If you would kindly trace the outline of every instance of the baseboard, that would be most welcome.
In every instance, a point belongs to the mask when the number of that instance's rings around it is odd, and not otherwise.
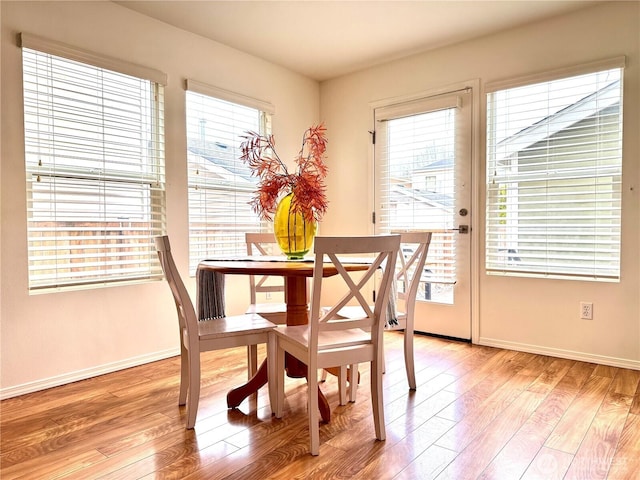
[[[0,388],[0,400],[4,400],[10,398],[51,388],[113,372],[168,358],[179,355],[179,349],[175,348],[134,357],[82,370],[71,372],[61,375],[6,388]]]
[[[485,337],[481,337],[477,344],[485,346],[494,347],[556,357],[616,367],[636,370],[640,370],[640,361],[606,356],[574,351],[520,343],[506,341]]]

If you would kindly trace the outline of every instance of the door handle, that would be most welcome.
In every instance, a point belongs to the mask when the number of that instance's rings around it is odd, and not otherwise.
[[[447,229],[450,231],[457,231],[461,234],[467,234],[470,232],[470,228],[469,225],[459,225],[459,227],[457,228]]]

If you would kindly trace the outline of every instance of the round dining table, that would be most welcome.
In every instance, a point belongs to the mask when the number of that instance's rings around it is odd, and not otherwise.
[[[314,260],[293,261],[278,257],[271,257],[257,256],[238,259],[226,259],[204,260],[199,263],[197,270],[239,275],[284,276],[286,309],[286,324],[290,326],[307,324],[309,320],[309,310],[307,294],[307,278],[312,277],[314,270]],[[229,391],[227,395],[227,404],[229,408],[237,408],[243,400],[266,384],[268,380],[266,359],[260,366],[255,375],[246,383]],[[308,374],[307,366],[291,356],[287,355],[285,361],[287,376],[295,378],[306,378]],[[322,419],[326,422],[330,422],[330,409],[327,401],[320,389],[318,389],[319,407]],[[346,271],[365,271],[369,266],[365,263],[344,263]],[[328,277],[339,274],[336,268],[332,263],[324,263],[323,276]],[[205,295],[206,291],[199,294]]]

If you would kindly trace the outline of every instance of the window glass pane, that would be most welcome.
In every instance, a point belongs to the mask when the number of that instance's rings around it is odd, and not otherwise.
[[[619,279],[622,145],[622,69],[618,68],[604,71],[493,92],[488,95],[486,267],[489,273],[504,273],[609,279]]]
[[[187,148],[189,195],[189,220],[190,272],[194,275],[198,262],[204,259],[223,255],[246,254],[245,232],[259,232],[264,226],[249,204],[257,185],[257,178],[253,177],[249,168],[240,160],[242,136],[248,131],[265,132],[268,127],[269,115],[259,110],[187,90]]]
[[[153,237],[164,232],[163,97],[162,86],[150,81],[24,48],[23,61],[25,156],[27,174],[29,281],[31,289],[107,283],[162,277],[155,249]]]

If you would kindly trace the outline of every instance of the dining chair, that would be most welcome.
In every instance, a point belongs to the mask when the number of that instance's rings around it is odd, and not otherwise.
[[[250,304],[245,313],[256,313],[276,324],[286,324],[286,304],[284,300],[285,292],[283,277],[261,276],[249,275],[250,295]],[[247,250],[247,255],[252,256],[257,255],[268,256],[280,254],[275,237],[273,233],[253,233],[249,232],[245,234],[245,239]],[[265,303],[258,303],[257,298],[260,293],[270,294],[275,293],[283,297],[283,302]]]
[[[316,237],[314,247],[315,261],[312,282],[312,296],[309,324],[296,326],[278,326],[274,331],[277,355],[267,361],[275,360],[276,382],[276,399],[275,414],[277,418],[282,418],[284,405],[284,373],[285,351],[307,365],[307,394],[310,442],[310,454],[319,455],[319,422],[317,369],[339,367],[345,377],[347,365],[355,372],[359,363],[370,363],[372,409],[377,440],[386,440],[382,388],[383,338],[384,317],[400,241],[400,235],[358,237]],[[331,280],[331,290],[340,300],[326,310],[321,307],[322,292],[325,281],[323,274],[323,260],[334,265],[338,273]],[[359,272],[347,272],[343,265],[348,259],[337,255],[373,255],[372,261],[367,270]],[[351,299],[361,304],[363,315],[356,318],[343,318],[337,314]],[[374,306],[370,307],[366,298],[370,293],[370,280],[379,269],[383,270],[379,291]],[[351,395],[355,396],[356,382],[351,382]]]
[[[257,353],[257,344],[267,343],[267,357],[275,357],[275,338],[270,334],[276,325],[256,314],[248,314],[199,320],[191,300],[174,262],[168,236],[157,236],[155,240],[156,248],[163,271],[176,305],[180,334],[180,346],[181,370],[179,396],[179,405],[187,405],[186,429],[194,429],[199,400],[201,376],[200,356],[201,352],[245,346],[250,348],[248,365],[249,379],[255,374],[255,365],[250,356]],[[272,411],[275,404],[274,382],[269,382],[269,394]],[[274,378],[273,372],[269,370],[269,377]]]
[[[417,386],[415,374],[414,343],[415,313],[417,294],[427,258],[433,232],[410,232],[391,232],[401,234],[401,250],[399,254],[400,266],[396,272],[396,285],[402,282],[403,288],[396,288],[397,299],[401,301],[404,310],[396,310],[396,318],[399,329],[404,325],[404,354],[408,383],[411,390],[416,390]],[[405,256],[405,248],[410,255]],[[392,324],[389,329],[395,328]]]
[[[417,390],[415,371],[414,350],[414,333],[416,298],[432,238],[432,232],[424,231],[392,231],[391,234],[399,234],[401,238],[401,247],[398,253],[398,261],[396,265],[395,283],[392,287],[392,298],[390,303],[395,304],[395,300],[400,300],[402,309],[388,308],[389,317],[396,315],[395,318],[387,318],[386,330],[404,330],[404,354],[408,383],[411,390]],[[339,315],[347,318],[360,316],[362,312],[361,306],[346,306],[340,310]],[[338,374],[339,390],[342,392],[346,391],[346,378]]]

